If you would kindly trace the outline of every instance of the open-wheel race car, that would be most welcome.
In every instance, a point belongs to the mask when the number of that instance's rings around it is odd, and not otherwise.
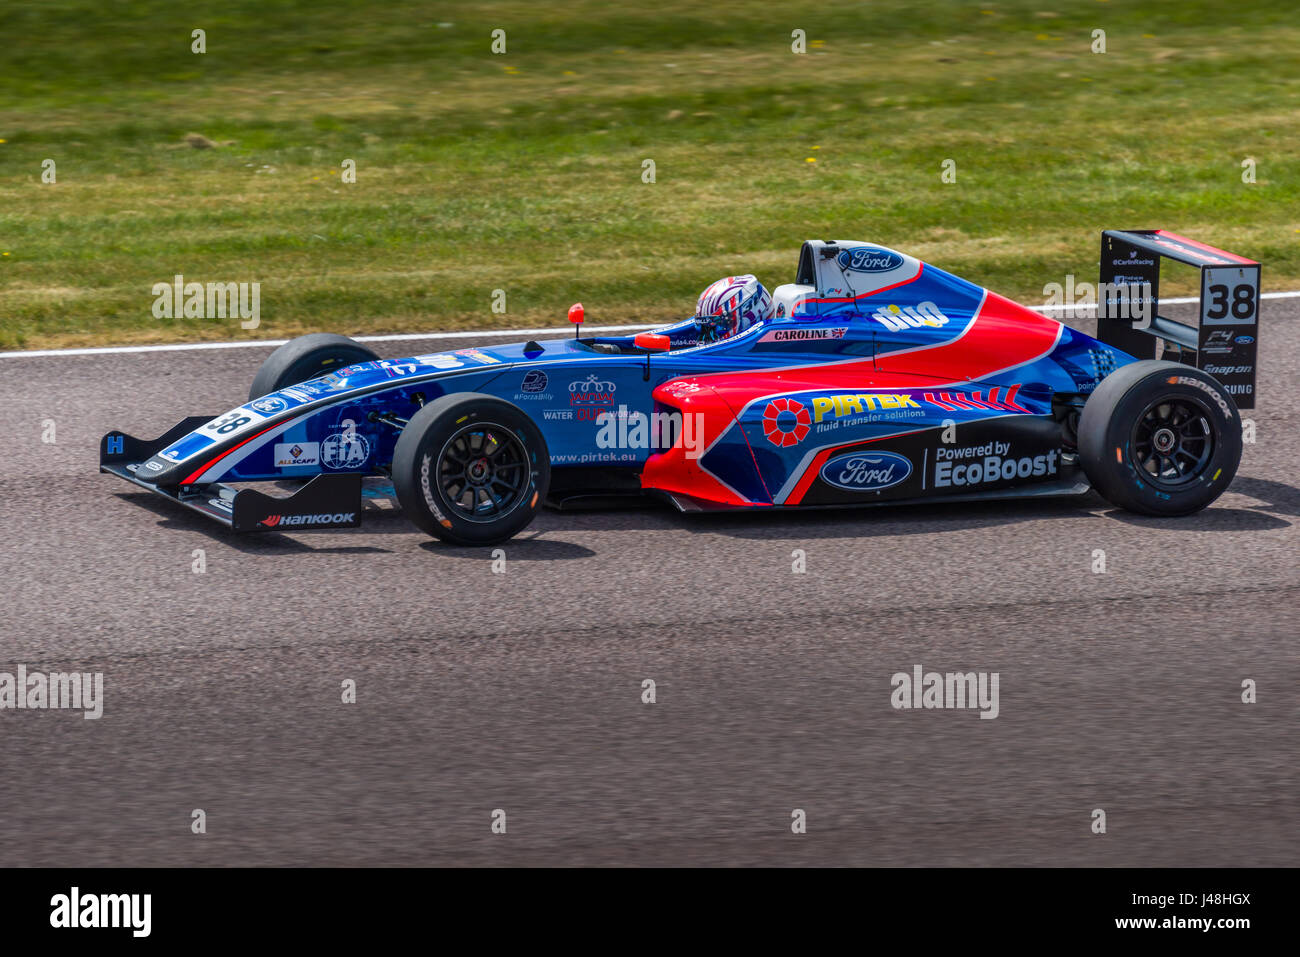
[[[101,441],[100,468],[246,533],[348,527],[360,523],[364,482],[388,483],[408,520],[441,540],[468,545],[499,543],[522,530],[544,503],[566,508],[655,495],[685,512],[871,505],[1078,494],[1094,489],[1116,506],[1150,515],[1184,515],[1210,505],[1233,480],[1242,450],[1238,406],[1253,407],[1260,265],[1163,230],[1103,232],[1097,339],[949,273],[879,244],[809,240],[801,247],[795,280],[768,293],[750,277],[731,277],[707,289],[695,316],[646,334],[576,336],[384,360],[356,341],[334,334],[308,334],[278,347],[254,375],[248,401],[221,415],[188,417],[154,441],[110,431]],[[1198,267],[1203,275],[1199,327],[1158,316],[1159,263],[1165,258]]]

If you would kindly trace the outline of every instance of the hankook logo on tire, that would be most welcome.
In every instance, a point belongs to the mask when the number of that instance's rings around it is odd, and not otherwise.
[[[1167,381],[1170,385],[1177,384],[1191,386],[1204,391],[1219,407],[1229,421],[1233,418],[1231,408],[1220,393],[1207,383],[1195,378],[1187,376],[1170,376]]]
[[[434,497],[431,486],[430,473],[432,458],[431,454],[425,454],[421,459],[420,481],[422,494],[426,503],[437,520],[446,527],[450,527],[450,523],[439,509]]]

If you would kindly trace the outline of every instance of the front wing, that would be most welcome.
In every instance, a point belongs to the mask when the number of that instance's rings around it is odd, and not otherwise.
[[[160,495],[216,521],[237,532],[277,531],[356,527],[361,523],[363,474],[357,473],[330,473],[313,476],[288,496],[276,497],[252,488],[237,488],[218,482],[181,486],[163,486],[149,481],[143,467],[155,454],[210,420],[210,416],[187,417],[156,440],[144,440],[119,431],[110,432],[103,436],[100,445],[100,471],[115,475],[137,486]]]

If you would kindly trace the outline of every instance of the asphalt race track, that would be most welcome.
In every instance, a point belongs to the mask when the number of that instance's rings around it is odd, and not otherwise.
[[[265,352],[259,349],[0,359],[8,421],[0,464],[5,611],[0,629],[0,670],[104,672],[104,716],[94,721],[70,711],[0,711],[0,866],[562,864],[724,865],[1296,865],[1300,845],[1294,819],[1300,784],[1300,560],[1300,299],[1264,304],[1256,435],[1230,493],[1193,518],[1157,521],[1116,511],[1099,499],[702,518],[656,509],[546,514],[506,548],[505,572],[494,574],[489,550],[449,548],[424,537],[391,510],[368,514],[362,529],[235,537],[201,517],[97,472],[97,439],[113,426],[151,438],[187,414],[218,413],[240,401]],[[972,711],[893,709],[891,675],[927,670],[998,672],[1000,714],[991,721]],[[382,347],[391,356],[473,345],[432,341]],[[793,809],[806,811],[807,834],[791,833]],[[1257,682],[1257,703],[1241,703],[1243,680]],[[191,833],[192,810],[206,812],[206,834]],[[340,702],[344,680],[356,681],[357,703]],[[1092,833],[1094,808],[1106,811],[1106,834]],[[493,810],[506,811],[506,834],[492,833]],[[807,573],[792,572],[793,550],[806,551]],[[656,682],[656,703],[642,703],[642,680]],[[1093,573],[1095,549],[1105,550],[1106,573]],[[192,571],[196,548],[204,551],[206,572]],[[56,443],[40,441],[52,418]]]

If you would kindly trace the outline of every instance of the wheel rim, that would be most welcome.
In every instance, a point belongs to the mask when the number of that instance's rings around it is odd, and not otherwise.
[[[525,449],[518,435],[502,426],[491,423],[476,423],[460,429],[444,444],[437,461],[438,482],[443,498],[462,519],[475,522],[491,522],[509,513],[526,494],[530,476]]]
[[[1150,404],[1138,419],[1132,437],[1133,458],[1144,478],[1157,488],[1175,490],[1187,487],[1202,476],[1212,459],[1215,446],[1210,409],[1196,399],[1181,396],[1176,398],[1166,398]]]

